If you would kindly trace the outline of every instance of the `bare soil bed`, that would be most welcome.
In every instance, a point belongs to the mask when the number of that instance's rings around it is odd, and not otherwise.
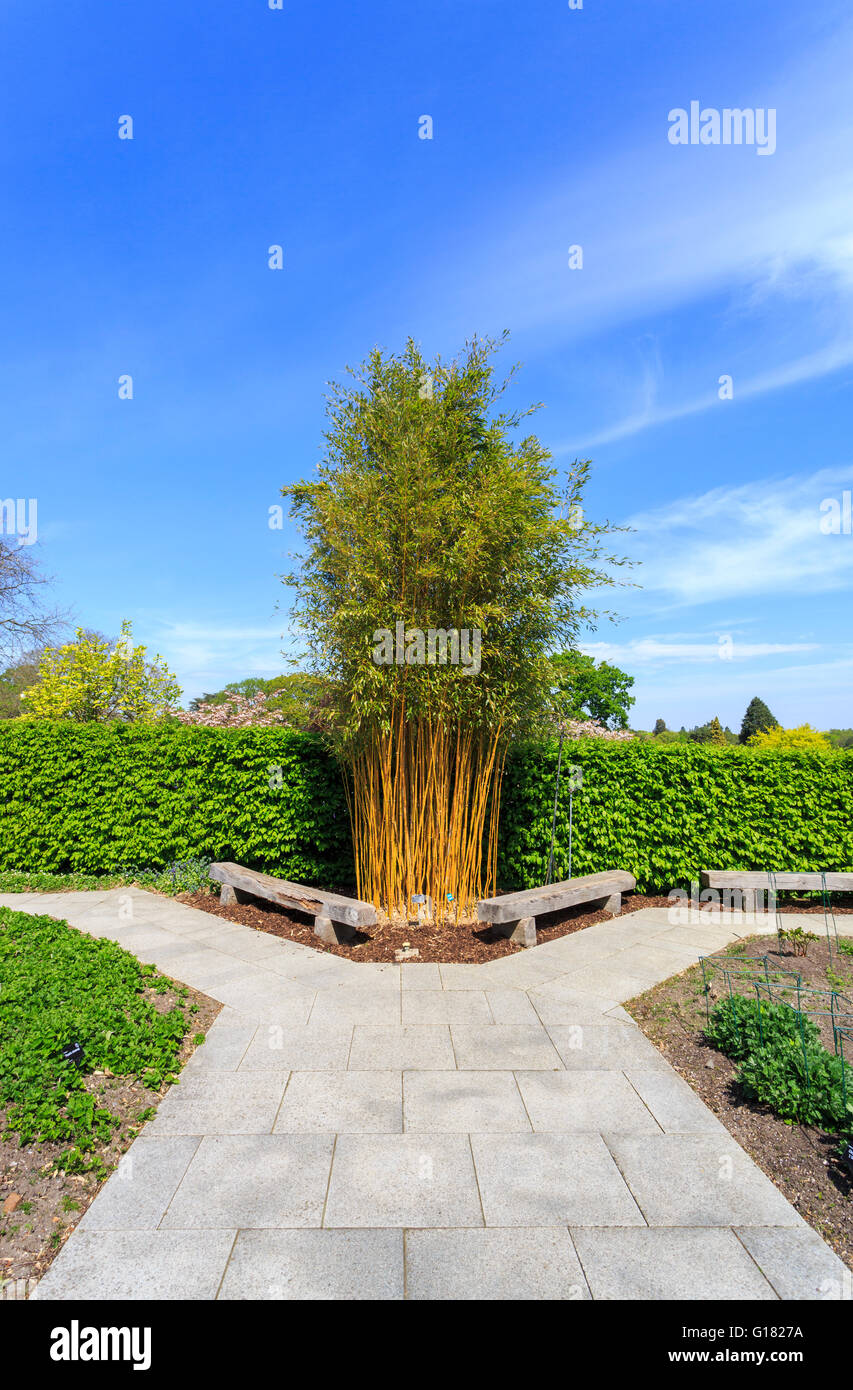
[[[853,1270],[853,1175],[839,1154],[839,1137],[811,1127],[786,1123],[765,1106],[744,1099],[735,1080],[736,1064],[704,1040],[706,1009],[701,967],[696,966],[624,1004],[644,1032],[814,1229],[828,1242]],[[795,956],[790,947],[780,946],[775,936],[762,936],[736,943],[751,957],[768,956],[770,969],[800,972],[804,985],[827,990],[833,988],[853,998],[853,956],[834,953],[830,957],[825,938],[809,944],[807,956]],[[815,931],[822,932],[822,924],[815,923]]]
[[[95,1170],[80,1174],[53,1170],[54,1161],[68,1147],[67,1143],[42,1142],[21,1147],[15,1136],[4,1138],[6,1113],[0,1108],[0,1299],[26,1298],[63,1245],[107,1179],[169,1087],[154,1092],[136,1079],[93,1073],[85,1078],[85,1084],[121,1122],[108,1142],[95,1143],[87,1157],[101,1162]],[[222,1005],[189,988],[184,1003],[198,1006],[179,1052],[178,1067],[182,1067],[195,1050],[195,1036],[207,1033]],[[177,1004],[180,995],[171,989],[159,994],[151,987],[141,995],[163,1014]]]

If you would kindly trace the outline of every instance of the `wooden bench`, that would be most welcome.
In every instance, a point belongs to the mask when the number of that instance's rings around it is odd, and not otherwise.
[[[625,871],[612,870],[587,875],[529,890],[523,890],[487,900],[481,900],[477,906],[478,921],[492,924],[496,931],[525,946],[536,946],[536,917],[563,910],[582,903],[603,901],[604,909],[614,915],[621,913],[621,894],[636,889],[636,879]]]
[[[220,862],[210,865],[209,878],[222,884],[220,901],[225,904],[244,901],[248,895],[270,901],[281,907],[306,913],[314,918],[314,932],[323,942],[332,943],[351,939],[357,930],[377,924],[377,913],[372,904],[287,881],[229,862]]]
[[[758,910],[758,901],[763,893],[769,894],[777,890],[802,890],[820,892],[824,887],[829,891],[853,892],[853,872],[787,872],[728,871],[704,870],[700,873],[700,887],[716,889],[733,894],[738,891],[742,896],[742,911],[754,913]],[[734,901],[723,905],[734,907]]]

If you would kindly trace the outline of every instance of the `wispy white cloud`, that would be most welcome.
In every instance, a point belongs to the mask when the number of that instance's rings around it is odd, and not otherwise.
[[[288,656],[293,651],[294,641],[290,625],[284,622],[277,626],[242,626],[232,623],[219,625],[190,620],[175,620],[157,617],[141,618],[135,623],[134,632],[137,639],[146,643],[152,652],[156,650],[174,672],[183,690],[185,699],[190,699],[203,692],[219,689],[225,684],[248,676],[271,677],[289,671]]]
[[[556,446],[552,451],[557,458],[575,454],[633,436],[647,429],[677,421],[713,409],[730,409],[739,402],[752,399],[774,391],[823,377],[853,364],[853,338],[849,338],[758,374],[743,382],[738,381],[730,400],[721,400],[718,391],[711,391],[691,400],[669,405],[659,403],[647,377],[642,386],[645,401],[642,409],[618,422],[579,439]]]
[[[658,667],[663,664],[691,665],[727,662],[742,663],[779,655],[808,653],[820,650],[821,644],[800,642],[761,643],[744,641],[730,633],[720,632],[715,640],[687,641],[674,641],[668,638],[635,638],[623,643],[609,642],[589,642],[581,644],[582,650],[599,661],[603,660],[631,670],[638,666]]]
[[[695,497],[683,499],[628,517],[628,524],[635,529],[631,547],[633,555],[643,562],[639,578],[644,594],[656,593],[677,604],[698,604],[764,594],[776,596],[845,590],[853,586],[853,536],[823,534],[820,504],[827,497],[840,498],[843,490],[853,488],[853,465],[781,479],[765,479],[735,487],[718,488]]]
[[[538,351],[600,341],[615,328],[633,333],[638,322],[713,304],[712,321],[727,315],[738,318],[735,404],[839,371],[853,364],[853,162],[853,109],[849,101],[849,75],[853,62],[853,22],[840,20],[821,45],[797,54],[782,74],[756,73],[755,104],[778,110],[778,151],[762,160],[749,148],[672,147],[667,140],[667,102],[663,99],[659,116],[644,106],[618,151],[587,166],[575,159],[543,198],[538,188],[525,198],[514,188],[515,205],[472,232],[473,245],[463,249],[464,266],[439,265],[428,295],[441,306],[445,336],[454,313],[464,331],[471,323],[508,324]],[[555,448],[558,456],[616,442],[646,430],[716,408],[733,408],[717,399],[717,378],[733,366],[717,361],[720,344],[690,340],[688,356],[682,339],[675,354],[629,383],[614,364],[612,347],[590,394],[590,421]],[[783,310],[797,326],[795,356],[771,316]],[[584,245],[583,269],[569,270],[567,250],[573,242]],[[723,107],[727,95],[703,88],[702,100]],[[673,91],[670,106],[684,105],[696,94]]]

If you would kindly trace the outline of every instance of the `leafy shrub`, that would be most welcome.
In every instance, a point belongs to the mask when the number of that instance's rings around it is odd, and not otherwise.
[[[0,907],[0,1107],[7,1107],[8,1133],[17,1135],[21,1144],[48,1140],[70,1144],[69,1164],[76,1165],[75,1150],[84,1155],[98,1139],[107,1140],[120,1121],[84,1085],[84,1076],[96,1071],[140,1079],[158,1089],[174,1069],[189,1019],[181,1003],[162,1013],[142,993],[152,983],[161,994],[171,983],[109,940],[96,940],[76,931],[63,922]],[[81,1044],[84,1053],[79,1068],[62,1057],[63,1047],[73,1042]]]
[[[0,869],[65,873],[137,875],[189,860],[233,860],[296,880],[335,886],[352,882],[352,861],[345,795],[341,776],[318,736],[287,729],[232,729],[186,728],[176,724],[77,724],[49,721],[27,723],[0,723]]]
[[[849,1134],[853,1125],[853,1072],[848,1077],[848,1097],[845,1101],[842,1060],[822,1046],[818,1029],[811,1019],[799,1017],[791,1006],[738,997],[720,1002],[713,1011],[705,1036],[714,1046],[739,1063],[737,1078],[745,1097],[767,1105],[784,1120],[821,1127],[830,1132]]]
[[[563,775],[558,806],[554,878],[568,878],[569,765],[581,766],[584,786],[573,797],[573,876],[618,867],[635,875],[640,891],[664,891],[698,880],[700,869],[789,870],[850,870],[853,866],[853,757],[847,752],[831,758],[815,752],[761,753],[748,747],[657,743],[636,740],[620,745],[591,740],[563,746]],[[557,745],[516,750],[506,769],[502,799],[499,883],[508,890],[542,884],[548,856],[557,761]]]
[[[842,1060],[819,1045],[806,1046],[805,1053],[799,1040],[788,1040],[758,1048],[741,1063],[738,1078],[746,1097],[766,1104],[782,1118],[804,1124],[815,1125],[831,1132],[846,1130],[853,1119],[853,1095],[850,1104],[845,1102],[842,1083],[843,1065]]]
[[[331,887],[352,884],[353,870],[346,800],[340,770],[318,735],[278,728],[212,729],[179,726],[0,721],[0,870],[53,873],[138,875],[184,861],[230,859],[300,881]],[[564,744],[555,851],[555,878],[568,877],[569,766],[581,766],[584,786],[574,794],[573,875],[617,867],[634,873],[641,891],[662,891],[697,880],[700,869],[844,870],[853,867],[853,753],[763,753],[744,747],[585,739]],[[506,771],[502,800],[498,878],[502,889],[532,887],[542,883],[548,859],[558,744],[514,749]]]
[[[704,1035],[719,1050],[735,1060],[743,1060],[763,1046],[784,1047],[793,1042],[800,1046],[800,1025],[794,1010],[786,1004],[755,1000],[747,997],[736,996],[721,1001],[714,1009]],[[808,1046],[819,1042],[819,1030],[809,1018],[803,1018],[803,1033]]]

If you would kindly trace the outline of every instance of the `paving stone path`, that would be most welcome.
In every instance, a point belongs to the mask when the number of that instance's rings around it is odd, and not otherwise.
[[[108,938],[225,1005],[210,1032],[40,1282],[35,1298],[304,1299],[808,1299],[850,1297],[851,1275],[634,1024],[620,1003],[696,962],[699,956],[757,928],[711,920],[675,927],[664,909],[646,909],[484,965],[358,964],[244,927],[138,889],[116,889],[106,893],[1,896],[1,904],[60,916],[88,934]]]

